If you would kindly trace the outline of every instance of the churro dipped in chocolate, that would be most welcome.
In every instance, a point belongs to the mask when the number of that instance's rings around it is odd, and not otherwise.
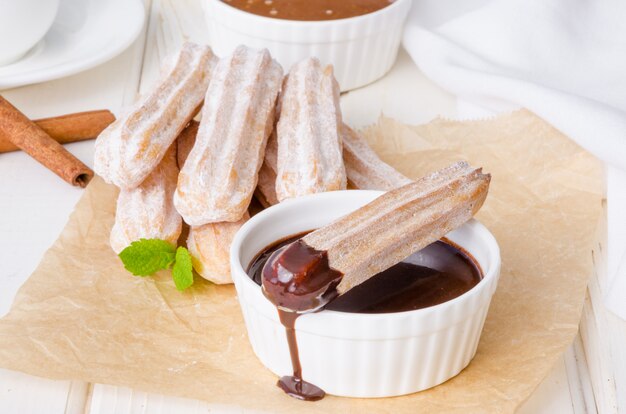
[[[134,241],[144,238],[148,239],[157,238],[176,244],[182,228],[182,219],[174,207],[173,202],[173,195],[176,185],[176,178],[179,171],[176,158],[176,144],[173,144],[157,167],[152,172],[138,187],[128,190],[120,190],[117,202],[115,221],[110,236],[111,246],[116,253],[120,252]]]
[[[346,175],[342,157],[341,129],[342,123],[339,102],[339,87],[333,75],[332,66],[323,67],[316,58],[309,58],[294,64],[284,81],[280,99],[280,116],[277,126],[277,135],[278,145],[276,179],[276,193],[279,200],[320,192],[346,189]]]
[[[343,150],[343,158],[349,184],[354,188],[368,190],[391,190],[410,183],[412,180],[405,176],[389,165],[382,161],[363,138],[347,125],[343,124],[342,130]]]
[[[125,189],[138,187],[161,161],[174,140],[198,111],[211,76],[211,71],[216,59],[209,47],[185,42],[170,70],[165,72],[158,85],[153,91],[139,100],[125,113],[99,135],[95,143],[94,170],[108,182]]]
[[[319,309],[331,300],[435,241],[467,221],[480,209],[486,197],[490,181],[490,175],[471,167],[465,162],[459,162],[397,189],[388,192],[361,208],[328,225],[313,232],[275,252],[263,268],[263,292],[279,308],[299,312],[305,312]]]
[[[220,60],[216,66],[206,94],[200,126],[195,143],[180,173],[174,200],[176,207],[188,224],[195,226],[224,221],[239,221],[246,211],[257,183],[257,175],[262,162],[267,140],[273,126],[274,110],[282,76],[282,67],[269,56],[268,50],[255,50],[240,45],[232,55]]]

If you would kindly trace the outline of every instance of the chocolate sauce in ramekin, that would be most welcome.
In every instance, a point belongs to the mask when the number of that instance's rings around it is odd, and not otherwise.
[[[446,302],[459,296],[473,288],[482,278],[482,271],[473,257],[459,246],[444,238],[411,255],[403,261],[376,275],[342,295],[330,301],[323,309],[352,313],[391,313],[417,310]],[[293,375],[281,377],[277,385],[292,397],[311,401],[323,398],[325,391],[303,380],[295,332],[295,321],[299,314],[278,309],[279,317],[286,330],[293,368]],[[306,233],[302,233],[278,241],[266,247],[252,262],[248,270],[249,277],[261,286],[264,265],[275,251],[303,237]],[[317,261],[322,268],[327,267],[327,260],[322,252],[309,252],[304,248],[297,246],[292,250],[296,261],[299,254],[318,254]],[[327,278],[335,277],[331,268]]]

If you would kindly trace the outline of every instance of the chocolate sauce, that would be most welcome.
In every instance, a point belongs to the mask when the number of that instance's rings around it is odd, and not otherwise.
[[[279,241],[267,247],[253,260],[247,274],[258,284],[262,285],[273,302],[280,301],[279,306],[291,309],[316,309],[321,302],[325,309],[353,313],[390,313],[408,311],[429,307],[454,299],[474,287],[482,278],[482,271],[473,257],[459,246],[444,238],[413,254],[401,262],[376,275],[335,299],[332,294],[342,275],[328,266],[328,259],[325,252],[320,252],[302,243],[292,243],[309,232],[305,232]],[[324,397],[324,391],[303,380],[295,333],[295,321],[300,314],[278,308],[279,317],[286,330],[294,374],[282,377],[276,384],[290,396],[305,400],[316,400]],[[303,298],[305,305],[294,304],[289,295],[283,294],[299,289],[296,282],[309,281],[306,275],[321,270],[323,276],[317,283],[309,282],[305,285],[311,290],[301,289],[299,298]],[[286,270],[285,274],[295,271],[295,277],[285,279],[263,284],[263,279],[272,277],[262,272],[267,261],[278,275],[281,269]],[[287,249],[281,257],[289,259],[276,261],[276,253],[282,249]],[[316,258],[311,266],[304,265],[311,262],[311,257]]]
[[[442,239],[413,254],[401,262],[378,274],[350,290],[327,305],[325,309],[343,312],[362,313],[390,313],[417,310],[446,302],[459,296],[473,288],[482,278],[482,272],[477,263],[470,254],[447,239]]]
[[[274,18],[290,20],[311,21],[332,20],[353,17],[370,13],[381,9],[393,3],[393,0],[281,0],[222,0],[227,4],[244,11],[258,15]]]
[[[257,258],[251,267],[255,272],[259,272],[262,279],[263,292],[270,301],[276,305],[281,323],[285,328],[293,369],[293,375],[281,377],[277,384],[284,392],[295,398],[308,401],[315,401],[324,397],[325,392],[318,387],[303,380],[295,332],[295,322],[301,312],[320,309],[337,295],[336,287],[342,277],[341,273],[330,268],[327,253],[310,247],[301,240],[291,238],[287,241],[281,242],[261,254],[263,258],[262,263]]]
[[[330,268],[328,260],[327,252],[317,250],[309,246],[301,240],[296,240],[277,249],[271,254],[262,268],[262,284],[264,293],[277,307],[298,312],[304,312],[319,309],[337,296],[336,287],[342,277],[342,273]]]
[[[298,313],[278,309],[279,318],[282,324],[285,328],[289,348],[293,371],[293,376],[282,376],[277,382],[277,386],[290,396],[299,399],[307,401],[316,401],[321,399],[325,396],[325,392],[321,389],[313,384],[307,382],[302,379],[302,370],[300,362],[295,330],[295,322],[300,314]]]

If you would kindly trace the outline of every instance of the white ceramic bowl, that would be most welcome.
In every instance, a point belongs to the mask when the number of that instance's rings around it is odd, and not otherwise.
[[[477,260],[485,276],[473,289],[450,301],[428,308],[412,311],[382,314],[367,314],[345,313],[327,310],[298,317],[295,327],[304,379],[320,387],[329,394],[352,397],[381,397],[401,395],[420,391],[437,385],[456,375],[469,364],[475,353],[491,299],[496,287],[500,271],[499,247],[490,232],[475,219],[448,234],[448,238],[465,249]],[[238,231],[231,248],[231,267],[250,342],[256,355],[266,367],[279,376],[293,374],[285,331],[279,321],[276,308],[264,297],[259,286],[250,279],[245,271],[257,253],[273,242],[290,235],[320,227],[358,208],[379,196],[383,192],[350,190],[322,193],[286,201],[257,214]]]
[[[20,58],[41,40],[50,28],[56,16],[60,0],[0,0],[0,66],[14,62]]]
[[[275,59],[280,63],[287,72],[295,62],[310,56],[317,56],[322,63],[334,65],[334,72],[342,91],[350,90],[370,83],[383,76],[392,66],[396,59],[402,35],[404,23],[413,0],[397,0],[392,4],[375,12],[351,18],[321,21],[294,21],[265,17],[242,11],[227,4],[220,0],[203,0],[204,8],[209,30],[209,41],[216,54],[223,56],[231,53],[237,45],[243,44],[257,48],[267,48]]]

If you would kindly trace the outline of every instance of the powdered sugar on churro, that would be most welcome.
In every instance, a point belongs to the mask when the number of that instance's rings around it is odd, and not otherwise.
[[[214,222],[239,220],[245,214],[257,182],[257,175],[262,162],[267,140],[273,126],[275,103],[282,77],[282,67],[272,59],[266,49],[261,51],[239,46],[233,54],[220,60],[216,66],[206,94],[200,126],[195,143],[180,173],[174,201],[177,208],[188,224],[196,226]]]
[[[310,58],[295,64],[291,69],[283,84],[283,90],[281,94],[281,111],[277,129],[278,144],[277,165],[276,192],[279,200],[320,192],[345,189],[347,184],[345,170],[342,158],[342,147],[340,131],[342,123],[339,102],[339,88],[332,71],[332,66],[322,67],[318,59]]]
[[[486,197],[490,181],[490,175],[482,173],[481,169],[474,169],[465,162],[459,162],[407,185],[386,193],[362,208],[304,237],[303,241],[309,246],[320,251],[327,251],[330,267],[345,274],[336,290],[341,294],[440,238],[450,231],[469,220],[481,207]]]
[[[407,184],[411,182],[411,180],[381,160],[373,150],[369,146],[366,141],[348,126],[344,124],[342,129],[343,147],[343,157],[349,183],[355,188],[361,189],[380,190],[391,190]]]
[[[154,238],[165,240],[175,245],[182,229],[182,219],[173,206],[173,194],[175,189],[178,172],[176,157],[176,145],[173,144],[160,163],[152,172],[138,187],[128,190],[121,190],[118,197],[115,221],[110,237],[110,242],[114,251],[118,253],[133,242],[143,238],[149,239]]]
[[[185,42],[170,70],[165,73],[154,90],[138,101],[104,131],[100,135],[95,143],[94,170],[107,181],[121,188],[129,189],[137,187],[159,163],[174,140],[195,114],[203,99],[215,58],[209,47]]]
[[[247,211],[242,218],[236,222],[229,222],[211,223],[197,227],[191,226],[187,242],[187,247],[192,255],[192,259],[194,264],[194,268],[200,276],[217,284],[221,284],[232,283],[229,257],[231,244],[235,234],[250,217]]]

